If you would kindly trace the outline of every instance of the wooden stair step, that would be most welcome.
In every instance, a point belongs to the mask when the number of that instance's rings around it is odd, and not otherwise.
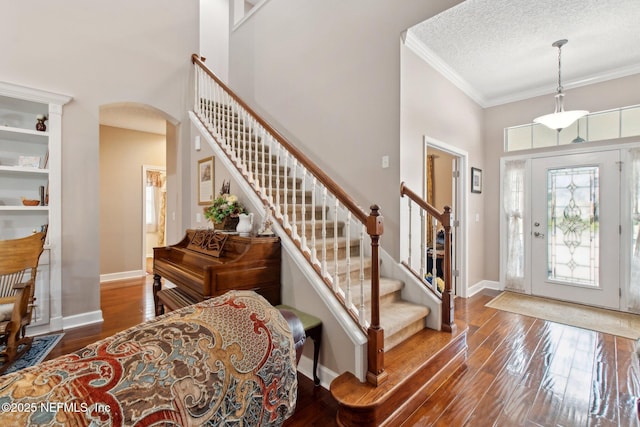
[[[384,277],[380,277],[380,288],[379,292],[380,296],[380,305],[385,307],[387,302],[396,301],[400,299],[399,293],[404,285],[400,280]],[[360,303],[361,293],[361,288],[358,281],[354,282],[351,282],[352,301],[357,305]],[[364,281],[364,300],[366,305],[370,307],[371,297],[371,291],[370,278]],[[342,282],[339,284],[346,293],[346,283]]]
[[[315,225],[315,229],[316,245],[322,238],[322,232],[323,226],[322,221],[316,219]],[[306,237],[309,241],[309,244],[311,244],[310,240],[312,236],[312,234],[314,227],[311,220],[305,220],[305,231]],[[326,227],[326,238],[332,238],[335,236],[333,222],[331,222],[330,226]],[[344,227],[344,222],[338,220],[338,236],[342,236],[343,231]],[[298,232],[301,234],[302,232],[302,222],[298,221],[296,224]]]
[[[347,243],[349,243],[349,252],[352,259],[352,263],[358,263],[360,251],[359,241],[356,239],[349,239],[340,236],[336,238],[332,237],[327,243],[327,258],[333,260],[335,255],[334,254],[335,249],[334,242],[336,242],[338,247],[338,258],[342,259],[346,257],[346,253]],[[321,239],[317,239],[316,244],[316,250],[319,254],[322,249],[322,243]],[[311,245],[310,240],[306,244]]]
[[[425,320],[431,310],[427,307],[402,300],[383,303],[381,302],[381,315],[380,324],[384,331],[385,339],[385,351],[388,351],[418,332],[424,329],[426,324]]]
[[[379,426],[397,426],[420,406],[448,378],[465,362],[467,349],[467,326],[459,328],[455,334],[424,329],[385,353],[385,370],[388,376],[386,381],[377,387],[367,383],[363,383],[351,373],[347,372],[340,375],[331,383],[330,390],[333,397],[338,403],[337,424],[344,427]]]

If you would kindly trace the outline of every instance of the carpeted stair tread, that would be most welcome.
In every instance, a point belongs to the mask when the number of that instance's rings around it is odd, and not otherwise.
[[[380,301],[391,299],[399,299],[399,293],[404,285],[402,281],[396,279],[385,277],[380,277]],[[351,286],[352,300],[357,306],[360,302],[361,288],[359,282],[360,281],[352,281]],[[365,304],[369,307],[371,300],[371,283],[370,279],[365,279],[364,286],[364,296]],[[345,293],[346,282],[343,282],[339,284]],[[384,306],[383,310],[386,310],[387,306],[383,304]]]
[[[430,311],[428,307],[401,300],[385,304],[384,310],[381,310],[381,325],[385,332],[385,337],[389,338],[393,335],[401,331],[408,325],[419,320],[424,320],[428,315]],[[425,326],[423,325],[421,329]]]

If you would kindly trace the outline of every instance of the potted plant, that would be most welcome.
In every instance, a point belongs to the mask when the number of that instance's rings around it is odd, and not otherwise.
[[[245,213],[246,209],[244,207],[238,200],[237,196],[229,193],[230,188],[228,182],[224,182],[221,190],[219,196],[215,198],[211,206],[210,206],[204,210],[204,214],[207,219],[213,223],[214,229],[223,230],[235,230],[239,220],[239,215]]]

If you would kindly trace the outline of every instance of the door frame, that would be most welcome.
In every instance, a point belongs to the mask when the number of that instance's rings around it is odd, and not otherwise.
[[[164,173],[166,178],[166,167],[142,164],[142,183],[141,181],[142,188],[142,215],[141,219],[142,229],[142,237],[141,235],[142,243],[142,271],[146,272],[147,246],[146,215],[147,211],[146,206],[146,176],[148,171],[155,171]],[[164,232],[166,241],[167,225],[165,220],[165,228]],[[166,212],[165,215],[166,218]]]
[[[454,180],[455,186],[452,196],[456,207],[456,212],[452,211],[454,218],[459,222],[457,227],[455,227],[454,238],[451,244],[455,245],[455,256],[452,260],[453,267],[457,267],[458,275],[452,275],[454,295],[463,297],[467,297],[468,291],[468,243],[467,238],[468,234],[467,223],[467,185],[468,181],[467,176],[468,153],[466,151],[425,135],[423,137],[423,192],[422,196],[426,201],[427,182],[426,184],[427,174],[426,161],[429,147],[445,152],[458,160],[458,174],[457,181]]]
[[[526,150],[512,154],[506,154],[500,158],[500,186],[499,207],[500,217],[499,222],[500,238],[500,290],[504,290],[506,265],[506,250],[507,226],[502,206],[504,198],[503,189],[503,177],[505,162],[513,160],[526,160],[525,177],[525,191],[527,195],[525,202],[525,211],[529,216],[531,212],[531,158],[579,154],[615,150],[622,150],[621,158],[623,166],[620,189],[621,195],[630,194],[630,169],[624,166],[630,164],[628,154],[625,150],[640,147],[640,141],[636,138],[622,138],[577,145],[573,144],[542,149]],[[629,270],[631,243],[628,239],[621,238],[619,251],[620,291],[619,310],[628,311],[629,275]],[[531,267],[530,258],[532,233],[531,226],[531,221],[524,221],[525,269],[525,286],[524,293],[531,295]],[[621,236],[628,236],[630,232],[631,216],[628,197],[621,197],[620,203],[621,213],[620,219],[621,223]]]

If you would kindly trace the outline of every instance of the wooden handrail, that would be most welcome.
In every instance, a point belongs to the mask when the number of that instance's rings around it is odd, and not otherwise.
[[[358,218],[361,223],[366,224],[368,216],[364,209],[360,206],[336,183],[302,152],[292,144],[247,104],[232,90],[226,85],[210,70],[204,65],[204,61],[196,54],[192,54],[192,62],[197,65],[214,80],[237,102],[248,112],[254,117],[259,124],[263,127],[283,146],[294,156],[330,191]]]
[[[205,59],[196,54],[192,54],[192,62],[204,72],[263,128],[268,133],[283,147],[341,203],[351,213],[355,220],[360,222],[365,228],[371,239],[371,320],[367,329],[368,340],[367,345],[368,356],[367,381],[376,386],[387,380],[387,374],[384,369],[384,331],[380,324],[380,303],[379,299],[380,289],[379,262],[378,250],[380,237],[383,231],[383,218],[377,205],[372,205],[369,214],[353,200],[345,191],[312,161],[282,135],[256,112],[210,70],[204,64]],[[348,313],[353,317],[353,313],[348,309]],[[320,270],[316,268],[317,272],[322,275]],[[196,100],[196,104],[201,100]]]
[[[424,200],[416,193],[409,189],[404,182],[401,182],[400,187],[400,191],[401,197],[405,196],[405,195],[427,212],[430,215],[436,218],[440,222],[445,226],[443,227],[450,226],[450,218],[451,208],[445,205],[443,213],[439,212],[436,208],[429,204]]]
[[[443,267],[443,271],[445,286],[442,296],[442,329],[449,332],[455,332],[456,328],[454,313],[454,298],[451,279],[451,209],[449,206],[445,206],[443,212],[440,212],[417,194],[409,189],[403,181],[400,186],[400,191],[401,197],[407,196],[415,203],[429,214],[435,218],[443,225],[445,241],[444,244]]]

